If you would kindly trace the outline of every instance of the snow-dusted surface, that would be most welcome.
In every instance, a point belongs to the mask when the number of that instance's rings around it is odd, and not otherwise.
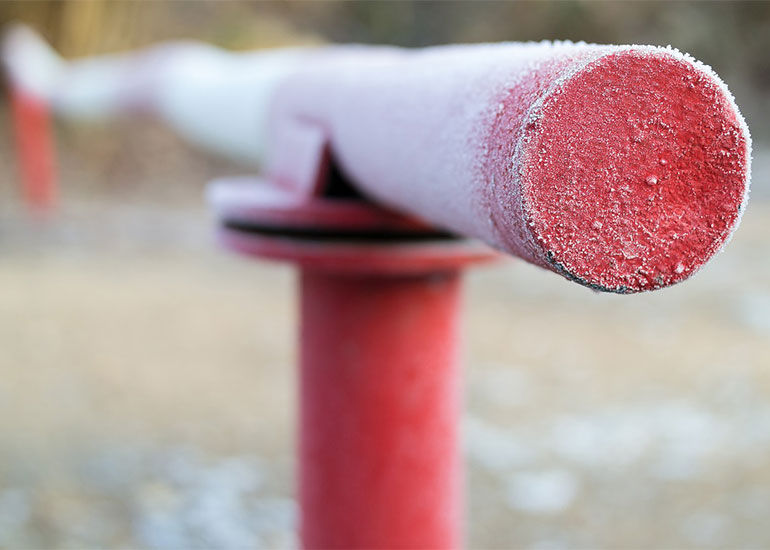
[[[64,60],[33,30],[20,24],[4,30],[0,56],[11,85],[49,104],[57,116],[73,120],[102,120],[140,114],[150,114],[162,120],[188,141],[203,148],[253,166],[258,165],[267,146],[268,107],[276,86],[297,64],[299,52],[292,49],[275,50],[268,53],[255,52],[232,53],[195,41],[170,42],[138,51],[73,60]]]
[[[459,45],[414,49],[344,45],[313,49],[233,54],[199,43],[169,43],[135,53],[64,62],[28,29],[17,28],[7,35],[2,54],[13,83],[49,101],[57,113],[73,117],[108,117],[137,110],[156,114],[184,137],[211,150],[241,159],[265,160],[265,175],[284,185],[305,189],[314,177],[324,138],[343,171],[361,191],[385,204],[449,230],[470,236],[595,289],[625,293],[661,288],[686,279],[721,249],[736,227],[749,195],[751,143],[748,129],[727,87],[710,68],[671,48],[556,42]]]
[[[281,488],[275,489],[275,468],[252,456],[206,457],[197,448],[183,447],[148,449],[117,447],[97,450],[63,465],[76,488],[45,488],[50,481],[42,472],[32,472],[32,467],[13,464],[6,471],[6,482],[0,492],[0,548],[30,547],[53,546],[98,547],[114,544],[119,540],[130,541],[130,546],[149,549],[214,548],[295,548],[296,503]],[[25,476],[24,484],[10,485],[19,476]]]
[[[308,55],[308,62],[277,88],[270,119],[269,173],[285,181],[302,155],[287,155],[309,124],[327,131],[331,149],[344,172],[363,192],[388,205],[464,235],[468,235],[593,288],[623,293],[659,288],[686,279],[723,246],[737,224],[748,197],[751,145],[748,129],[724,83],[707,66],[669,48],[540,42],[446,46],[416,50],[343,46]]]

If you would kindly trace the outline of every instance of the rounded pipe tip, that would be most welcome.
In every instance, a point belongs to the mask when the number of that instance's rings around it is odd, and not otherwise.
[[[529,109],[517,153],[516,177],[527,236],[540,263],[590,288],[619,293],[631,293],[664,287],[687,279],[725,245],[739,221],[747,200],[750,175],[750,135],[728,89],[709,68],[669,48],[631,47],[601,56],[558,81]]]

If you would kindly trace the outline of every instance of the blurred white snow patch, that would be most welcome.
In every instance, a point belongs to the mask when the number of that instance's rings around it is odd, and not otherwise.
[[[573,473],[564,469],[550,469],[538,471],[519,472],[509,478],[506,489],[507,503],[514,509],[536,514],[550,515],[562,512],[569,508],[575,500],[579,491],[579,480]]]
[[[753,292],[742,294],[736,303],[737,315],[739,322],[748,328],[761,333],[770,333],[770,294],[762,292]]]
[[[260,494],[266,474],[264,465],[255,457],[227,457],[211,463],[193,449],[179,448],[166,453],[156,459],[155,476],[143,484],[135,496],[134,529],[136,538],[144,548],[202,548],[295,547],[292,533],[296,516],[293,501]]]
[[[724,420],[705,410],[686,403],[673,402],[656,407],[654,416],[659,430],[661,448],[651,470],[652,474],[662,479],[677,480],[686,480],[702,475],[710,462],[721,449],[725,447],[730,435],[730,428]]]
[[[201,482],[208,486],[208,490],[226,491],[230,493],[245,493],[256,491],[261,486],[264,476],[264,467],[259,460],[253,457],[238,457],[226,458],[207,469]]]
[[[473,379],[474,389],[478,390],[481,397],[495,406],[508,407],[524,405],[533,400],[533,384],[532,377],[522,368],[509,365],[494,365],[479,371],[478,375]]]
[[[205,542],[206,546],[225,548],[243,548],[255,545],[256,534],[252,533],[248,515],[244,501],[247,493],[255,488],[257,478],[241,459],[234,458],[226,460],[203,472],[198,486],[191,489],[186,496],[188,504],[184,519],[187,527],[199,539]]]
[[[463,419],[462,431],[463,429],[465,452],[469,460],[476,463],[486,470],[499,473],[531,463],[535,459],[534,452],[510,433],[495,426],[491,425],[476,417],[467,414]]]
[[[574,548],[574,545],[565,540],[557,538],[549,538],[535,541],[529,546],[534,550],[564,550]]]
[[[651,474],[662,479],[688,479],[701,474],[709,462],[725,447],[731,436],[730,427],[725,420],[706,410],[684,401],[640,403],[624,407],[616,406],[591,414],[559,417],[554,421],[546,444],[561,458],[584,467],[603,471],[623,470],[646,459],[651,460]]]
[[[178,496],[166,486],[145,485],[139,489],[135,504],[136,508],[133,513],[133,533],[139,543],[144,547],[151,549],[180,548],[194,546],[187,535],[181,512],[182,507]]]
[[[144,474],[143,470],[146,450],[127,446],[115,446],[95,450],[81,459],[76,466],[79,482],[90,487],[94,490],[106,492],[114,492],[127,490],[136,485]]]
[[[625,468],[640,459],[650,448],[653,436],[637,415],[627,413],[629,411],[608,410],[593,415],[581,416],[568,416],[557,418],[551,432],[551,446],[559,456],[587,467],[600,468]]]
[[[28,492],[22,489],[13,488],[4,490],[0,494],[0,547],[13,547],[14,543],[30,517],[30,505]]]
[[[698,512],[685,518],[681,525],[681,531],[686,540],[692,544],[699,546],[709,546],[720,545],[724,540],[724,536],[728,526],[728,519],[723,515],[713,512]]]
[[[263,498],[254,502],[251,509],[251,518],[253,522],[253,526],[259,535],[266,548],[296,548],[300,546],[296,539],[295,530],[298,523],[298,507],[295,500],[287,498]]]

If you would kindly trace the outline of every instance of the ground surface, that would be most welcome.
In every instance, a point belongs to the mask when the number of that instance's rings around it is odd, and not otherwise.
[[[216,250],[211,237],[210,220],[198,202],[202,180],[223,167],[189,156],[170,137],[149,132],[122,142],[69,136],[62,158],[67,189],[59,217],[41,225],[26,219],[11,188],[14,176],[5,151],[0,217],[0,547],[108,547],[187,548],[293,547],[296,512],[292,494],[294,395],[294,277],[289,268],[251,263]],[[755,181],[755,197],[732,244],[697,277],[672,289],[636,296],[599,295],[517,261],[475,272],[469,279],[467,305],[465,452],[468,464],[469,546],[477,548],[555,548],[770,547],[770,239],[770,205],[760,181]],[[84,142],[108,149],[102,165],[75,152]]]

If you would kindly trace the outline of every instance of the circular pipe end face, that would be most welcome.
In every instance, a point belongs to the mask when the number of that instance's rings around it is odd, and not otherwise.
[[[556,87],[530,114],[524,134],[520,169],[522,206],[529,229],[549,267],[586,286],[605,291],[631,293],[668,286],[686,279],[722,248],[737,225],[746,201],[749,182],[750,138],[747,129],[727,89],[711,71],[672,51],[656,48],[634,48],[608,54],[591,63]]]

